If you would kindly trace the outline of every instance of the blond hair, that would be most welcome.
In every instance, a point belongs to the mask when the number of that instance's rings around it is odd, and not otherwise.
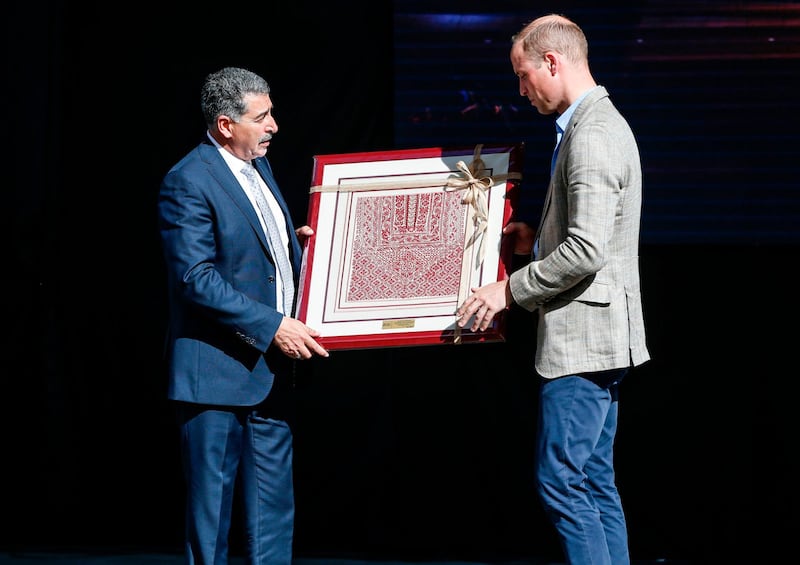
[[[521,43],[524,53],[533,61],[541,64],[545,53],[551,51],[559,53],[573,64],[588,64],[588,42],[582,30],[578,25],[562,15],[550,14],[538,18],[525,25],[519,32],[512,36],[513,44]]]

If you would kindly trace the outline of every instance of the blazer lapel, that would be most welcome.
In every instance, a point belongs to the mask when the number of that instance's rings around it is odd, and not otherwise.
[[[556,179],[559,177],[558,172],[562,166],[563,161],[562,157],[566,153],[565,149],[571,142],[572,133],[576,127],[599,99],[607,97],[608,93],[605,87],[599,86],[587,95],[575,110],[566,127],[559,146],[559,154],[556,161],[553,175],[550,180],[544,202],[539,225],[537,229],[537,239],[539,238],[544,221],[550,205]]]

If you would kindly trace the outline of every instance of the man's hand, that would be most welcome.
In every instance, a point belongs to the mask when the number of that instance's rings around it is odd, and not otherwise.
[[[474,319],[470,329],[474,332],[479,330],[484,331],[488,328],[496,314],[512,304],[513,300],[511,294],[508,279],[471,289],[472,293],[456,311],[458,327],[465,327],[470,318],[474,315]]]
[[[314,235],[314,231],[311,227],[307,225],[302,226],[295,229],[295,233],[301,245],[303,245],[308,238]]]
[[[314,354],[324,357],[329,357],[329,352],[318,343],[315,338],[319,336],[319,332],[307,326],[303,323],[296,319],[285,316],[282,321],[275,335],[273,341],[286,356],[296,359],[306,359],[311,358]]]
[[[534,229],[524,222],[509,222],[502,230],[504,236],[514,236],[514,249],[513,253],[516,255],[530,255],[534,244],[536,233]]]

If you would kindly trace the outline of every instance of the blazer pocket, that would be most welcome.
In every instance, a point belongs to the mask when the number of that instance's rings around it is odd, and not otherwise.
[[[611,292],[610,285],[595,281],[578,294],[570,299],[590,304],[607,305],[611,303]]]
[[[550,303],[558,306],[553,307],[562,307],[570,302],[577,301],[589,304],[602,305],[607,306],[611,301],[612,289],[611,285],[603,281],[599,281],[596,274],[584,279],[569,289],[555,296]]]

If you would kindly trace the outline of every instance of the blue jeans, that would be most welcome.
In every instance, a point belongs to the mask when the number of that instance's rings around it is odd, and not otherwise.
[[[536,471],[538,492],[548,517],[556,528],[568,565],[630,565],[625,517],[616,485],[613,461],[613,449],[618,417],[618,386],[628,369],[621,369],[541,380]]]

